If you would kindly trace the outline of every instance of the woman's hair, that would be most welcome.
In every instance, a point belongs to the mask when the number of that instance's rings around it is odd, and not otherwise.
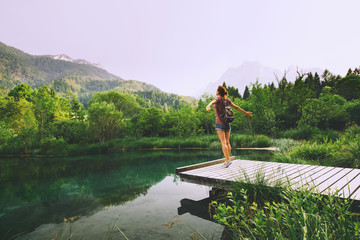
[[[229,95],[228,94],[227,89],[226,91],[225,87],[221,86],[218,86],[217,91],[218,94],[222,97]]]

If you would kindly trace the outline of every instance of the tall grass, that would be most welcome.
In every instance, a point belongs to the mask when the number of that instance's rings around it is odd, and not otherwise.
[[[280,151],[272,156],[272,161],[281,162],[314,164],[319,165],[341,167],[360,168],[360,127],[356,126],[352,126],[345,130],[346,131],[334,139],[331,139],[326,136],[313,141],[299,142],[292,144],[291,141],[287,142],[284,140],[278,140],[272,141],[272,144],[279,147],[281,144]]]
[[[339,198],[338,194],[330,194],[326,196],[316,193],[312,190],[308,190],[306,186],[296,190],[292,189],[288,185],[278,186],[274,189],[267,187],[269,183],[264,176],[259,173],[254,179],[249,182],[248,180],[238,182],[238,187],[233,189],[228,194],[226,202],[221,202],[213,201],[212,205],[215,209],[214,219],[221,224],[224,225],[233,239],[360,239],[360,215],[351,211],[352,201]]]

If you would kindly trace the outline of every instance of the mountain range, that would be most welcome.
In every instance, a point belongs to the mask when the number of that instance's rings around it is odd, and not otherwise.
[[[312,72],[314,75],[316,71],[320,75],[325,71],[319,68],[315,68],[301,69],[295,66],[291,66],[286,70],[282,71],[278,69],[266,66],[257,61],[244,61],[239,67],[235,68],[230,68],[215,82],[209,83],[203,92],[215,94],[216,89],[218,85],[222,85],[224,81],[227,86],[232,86],[238,89],[240,94],[243,95],[246,85],[251,89],[251,83],[255,83],[257,81],[262,84],[266,84],[274,82],[276,87],[277,82],[277,78],[280,81],[286,73],[286,80],[293,83],[298,75],[298,72],[302,74]]]
[[[160,91],[157,87],[143,82],[132,80],[125,80],[115,75],[108,72],[98,64],[94,64],[82,59],[75,60],[64,54],[53,56],[48,55],[40,56],[31,55],[0,42],[0,93],[5,93],[10,89],[14,88],[17,84],[25,83],[29,85],[33,88],[37,88],[45,85],[54,89],[60,96],[64,96],[69,89],[85,101],[95,92],[111,90],[134,91]]]
[[[131,80],[125,80],[115,75],[108,72],[99,64],[94,64],[82,59],[73,59],[65,54],[36,56],[29,54],[0,42],[0,94],[5,93],[19,84],[24,83],[28,84],[33,88],[37,88],[45,85],[53,89],[61,96],[65,96],[69,88],[84,103],[88,101],[94,92],[98,92],[111,90],[137,92],[152,91],[162,92],[159,88],[141,81]],[[209,83],[202,93],[210,93],[215,94],[216,87],[224,82],[229,86],[237,87],[242,96],[246,86],[250,87],[252,83],[258,82],[262,84],[267,84],[272,82],[277,83],[277,80],[281,80],[285,74],[288,81],[294,82],[299,73],[317,72],[320,76],[324,70],[319,68],[301,69],[291,65],[287,70],[282,71],[278,69],[266,66],[256,61],[246,61],[236,68],[230,68],[215,82]]]

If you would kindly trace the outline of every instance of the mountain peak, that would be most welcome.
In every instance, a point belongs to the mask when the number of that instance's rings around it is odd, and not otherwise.
[[[61,60],[74,63],[90,65],[94,66],[101,69],[105,69],[99,64],[96,64],[88,62],[87,60],[81,59],[73,59],[67,55],[63,54],[60,54],[56,55],[50,55],[49,57],[56,60]]]
[[[278,69],[266,66],[257,61],[245,61],[238,67],[233,67],[224,72],[220,78],[217,82],[211,83],[207,86],[204,92],[206,93],[210,93],[214,92],[217,86],[222,85],[224,81],[229,87],[230,85],[239,89],[240,94],[242,94],[246,86],[250,87],[251,83],[255,83],[257,81],[262,84],[267,84],[272,82],[276,82],[277,78],[281,79],[286,72],[286,77],[288,81],[294,82],[298,75],[297,73],[298,71],[306,73],[311,72],[313,73],[318,72],[320,75],[324,70],[317,68],[304,69],[293,66],[291,66],[286,70],[282,71]]]

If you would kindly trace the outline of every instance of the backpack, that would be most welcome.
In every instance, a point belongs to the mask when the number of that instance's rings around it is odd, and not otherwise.
[[[216,105],[220,120],[225,124],[227,124],[231,123],[234,119],[234,115],[232,110],[230,106],[229,107],[228,99],[226,99],[226,105],[223,99],[222,97],[221,100],[224,106],[224,110],[221,114],[218,107],[218,104]]]

